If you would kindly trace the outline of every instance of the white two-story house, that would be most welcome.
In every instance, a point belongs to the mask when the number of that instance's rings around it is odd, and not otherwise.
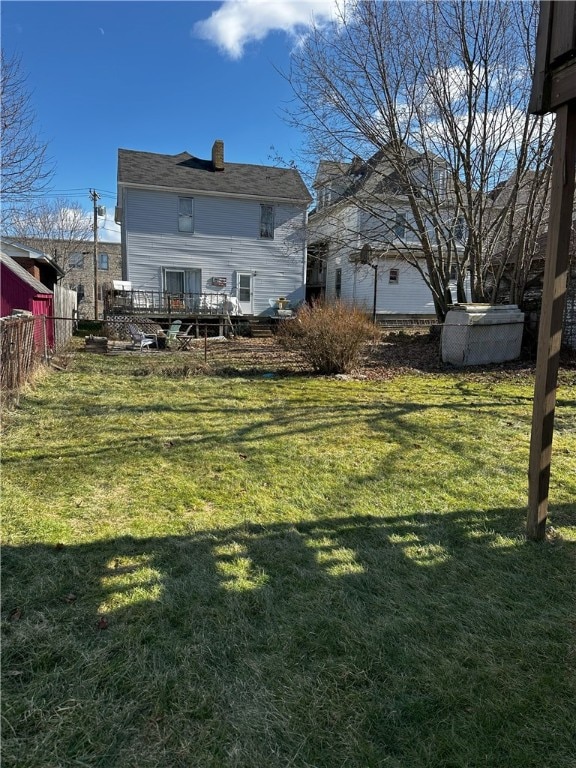
[[[190,311],[201,306],[193,297],[202,297],[203,302],[218,297],[232,297],[238,314],[252,316],[270,313],[271,301],[285,296],[293,305],[304,299],[307,210],[311,197],[298,172],[291,169],[225,162],[223,141],[215,140],[210,160],[201,159],[186,152],[170,155],[120,149],[118,153],[118,199],[116,219],[121,226],[123,280],[128,281],[133,291],[144,295],[181,297]]]
[[[350,163],[323,161],[319,163],[314,183],[317,206],[309,216],[308,239],[308,300],[324,295],[327,301],[337,299],[364,308],[379,318],[410,319],[436,318],[436,308],[428,276],[428,268],[420,234],[423,228],[434,248],[443,247],[444,292],[450,291],[453,301],[457,300],[456,281],[466,228],[450,193],[448,172],[441,161],[429,159],[407,149],[410,189],[384,148],[366,162],[356,158]],[[409,199],[408,191],[420,196],[419,210],[425,210],[428,195],[430,214],[425,215],[424,224],[416,221]],[[469,287],[469,279],[464,275],[463,283]]]

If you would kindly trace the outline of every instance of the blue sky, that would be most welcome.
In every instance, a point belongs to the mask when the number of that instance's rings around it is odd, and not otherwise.
[[[224,2],[16,2],[2,1],[1,43],[5,53],[20,55],[37,120],[38,133],[49,142],[49,152],[57,168],[50,195],[64,197],[91,209],[88,190],[95,187],[109,213],[99,236],[103,240],[118,240],[112,216],[116,198],[116,168],[118,147],[161,153],[187,152],[208,159],[214,139],[223,138],[227,161],[274,165],[273,155],[297,160],[303,137],[283,121],[282,114],[292,96],[289,87],[277,70],[287,71],[290,54],[314,13],[317,22],[328,19],[333,9],[334,0],[228,0]]]

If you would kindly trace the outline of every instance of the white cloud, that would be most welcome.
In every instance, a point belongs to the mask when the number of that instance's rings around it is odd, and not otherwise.
[[[291,35],[296,36],[315,22],[322,24],[334,20],[339,4],[337,0],[242,0],[227,0],[207,19],[196,23],[193,29],[193,34],[211,42],[233,59],[241,59],[247,42],[263,40],[270,32],[279,30]]]
[[[104,219],[99,218],[98,223],[98,237],[100,241],[106,242],[121,243],[120,226],[114,222],[114,207],[111,210],[107,209]]]

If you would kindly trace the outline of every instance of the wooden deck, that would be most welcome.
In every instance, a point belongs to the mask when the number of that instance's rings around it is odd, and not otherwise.
[[[104,311],[107,316],[123,315],[153,317],[173,319],[179,318],[204,320],[208,318],[227,318],[243,315],[238,300],[234,297],[224,293],[208,293],[172,294],[165,292],[137,290],[122,291],[110,290],[104,296]]]

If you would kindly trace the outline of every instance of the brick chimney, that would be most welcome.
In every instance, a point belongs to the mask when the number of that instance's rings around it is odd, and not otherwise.
[[[224,142],[220,139],[216,139],[213,145],[212,152],[212,162],[214,171],[224,171]]]

